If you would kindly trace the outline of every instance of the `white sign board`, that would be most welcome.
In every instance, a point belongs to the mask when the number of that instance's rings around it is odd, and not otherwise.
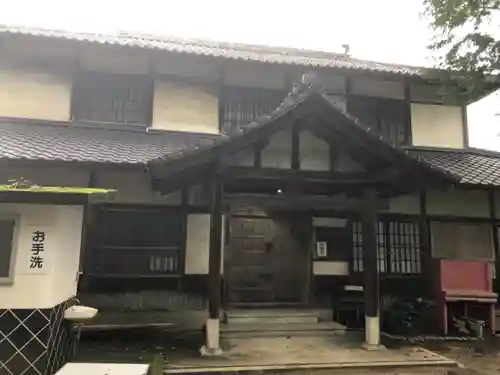
[[[50,254],[53,240],[51,237],[50,227],[38,225],[30,225],[21,234],[22,238],[19,245],[22,258],[20,274],[47,274],[49,271]]]
[[[327,256],[327,242],[317,242],[316,245],[316,251],[318,258],[326,258]]]

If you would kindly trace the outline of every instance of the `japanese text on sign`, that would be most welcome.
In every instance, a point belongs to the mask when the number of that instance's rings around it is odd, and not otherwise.
[[[45,232],[43,231],[37,230],[32,233],[32,241],[30,261],[30,269],[43,269],[44,265],[44,255],[45,247],[44,249],[45,241]]]

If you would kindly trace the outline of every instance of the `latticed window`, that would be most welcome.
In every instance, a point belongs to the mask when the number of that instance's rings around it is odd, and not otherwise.
[[[73,103],[73,119],[79,121],[105,122],[148,125],[151,109],[152,85],[148,79],[140,76],[98,73],[88,73],[81,75],[75,85]]]
[[[377,255],[379,272],[391,274],[420,274],[422,271],[421,254],[422,255],[420,239],[419,227],[417,222],[409,221],[377,221]],[[353,222],[353,272],[363,272],[364,268],[362,242],[362,230],[360,222]]]
[[[275,110],[284,99],[286,94],[283,90],[236,87],[224,87],[221,92],[220,105],[220,125],[221,131],[226,132],[232,128],[244,126],[258,119],[260,116],[268,114]]]
[[[121,275],[136,276],[170,274],[176,274],[181,272],[179,266],[180,257],[183,247],[183,216],[174,212],[170,213],[158,208],[103,208],[94,209],[92,224],[89,230],[90,235],[89,246],[89,260],[86,266],[86,273],[98,275]]]
[[[406,101],[400,100],[369,97],[357,96],[349,96],[347,105],[349,113],[360,120],[361,124],[375,131],[386,140],[397,145],[407,145],[411,144],[411,128],[409,112],[409,105]]]

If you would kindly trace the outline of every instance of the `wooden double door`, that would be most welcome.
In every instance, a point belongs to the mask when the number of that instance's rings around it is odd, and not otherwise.
[[[230,220],[229,247],[226,252],[225,265],[225,273],[227,289],[227,299],[229,303],[234,305],[239,304],[301,304],[307,302],[309,288],[310,250],[310,238],[307,230],[308,226],[307,221],[297,218],[273,217],[255,217],[233,216]]]

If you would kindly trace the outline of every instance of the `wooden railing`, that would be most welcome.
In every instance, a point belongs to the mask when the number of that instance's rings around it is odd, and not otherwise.
[[[181,248],[178,246],[149,246],[151,247],[98,245],[90,249],[89,261],[85,271],[88,274],[99,276],[136,277],[142,276],[157,277],[175,275],[180,274],[180,261]]]

